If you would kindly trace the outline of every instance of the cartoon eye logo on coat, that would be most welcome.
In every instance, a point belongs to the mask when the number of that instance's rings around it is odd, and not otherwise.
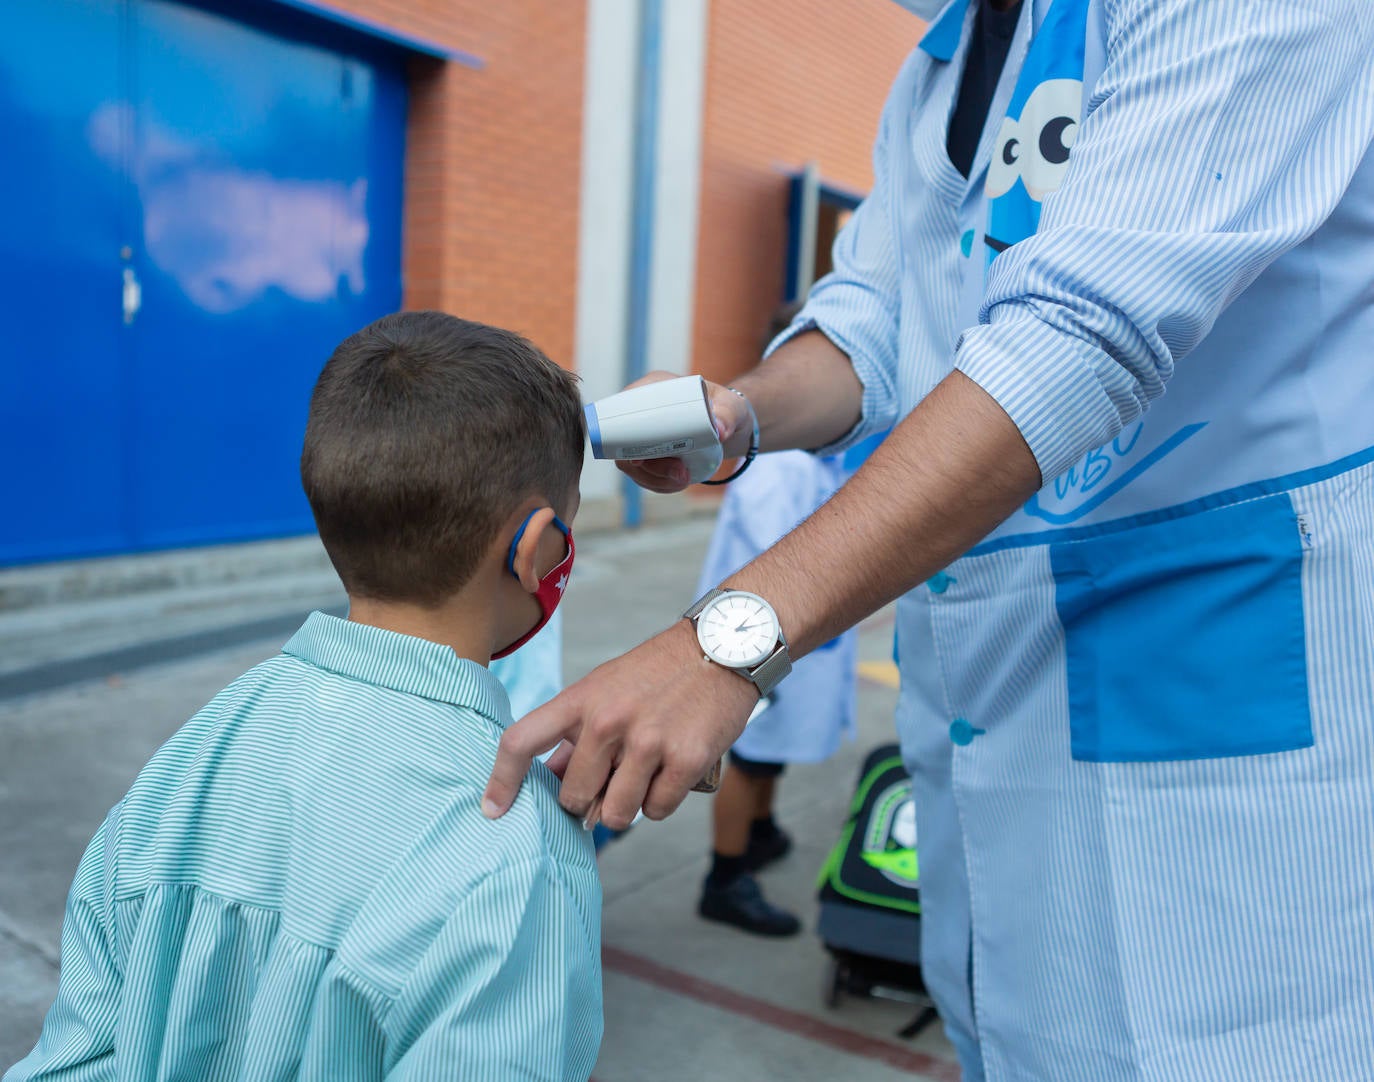
[[[1037,204],[1060,186],[1067,171],[1069,156],[1078,132],[1078,119],[1082,104],[1082,81],[1075,79],[1052,79],[1039,84],[1026,101],[1019,116],[1005,118],[999,131],[987,173],[986,194],[990,200],[1008,199],[1016,203],[1028,201]],[[990,229],[985,241],[995,253],[1006,249],[1015,239],[998,239]],[[1038,205],[1005,209],[1029,212],[1038,218]],[[1018,178],[1025,191],[1014,191]]]

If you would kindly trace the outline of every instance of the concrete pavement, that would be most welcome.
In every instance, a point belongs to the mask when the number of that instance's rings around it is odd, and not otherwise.
[[[0,1070],[28,1051],[57,984],[57,947],[64,895],[87,839],[157,745],[235,675],[276,650],[308,608],[339,606],[343,596],[304,542],[282,566],[263,566],[229,582],[179,579],[123,596],[64,598],[0,610]],[[831,1011],[822,998],[827,958],[814,934],[816,871],[838,832],[863,752],[891,737],[895,690],[887,684],[891,620],[880,613],[861,632],[860,738],[828,763],[789,770],[780,789],[779,817],[798,843],[791,857],[763,874],[769,896],[804,913],[808,930],[792,941],[768,941],[702,922],[694,914],[696,894],[707,866],[709,798],[694,795],[669,822],[642,824],[603,851],[606,1029],[597,1082],[793,1079],[958,1079],[952,1053],[937,1025],[910,1042],[894,1036],[915,1012],[909,1005],[850,999]],[[666,625],[690,601],[711,523],[698,516],[628,534],[579,535],[578,563],[566,604],[565,669],[571,680]],[[9,589],[23,588],[22,577],[10,576]]]

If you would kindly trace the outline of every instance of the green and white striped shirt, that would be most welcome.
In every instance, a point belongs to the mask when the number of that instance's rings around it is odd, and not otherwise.
[[[278,656],[255,667],[215,698],[159,750],[95,835],[78,870],[65,913],[60,988],[35,1051],[5,1075],[5,1082],[58,1078],[76,1080],[452,1080],[587,1079],[594,1064],[602,1031],[599,882],[589,837],[557,804],[555,778],[537,765],[510,813],[495,822],[481,816],[479,802],[502,729],[511,721],[506,693],[490,672],[441,645],[315,613]]]

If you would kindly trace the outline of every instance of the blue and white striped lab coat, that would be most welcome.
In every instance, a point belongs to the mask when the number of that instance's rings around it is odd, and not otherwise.
[[[900,730],[918,799],[926,975],[970,1081],[1193,1082],[1374,1079],[1374,384],[1374,7],[1365,0],[1055,0],[1062,16],[1081,4],[1081,74],[1045,71],[1058,82],[1017,86],[1054,9],[1047,0],[1028,0],[968,181],[946,159],[945,132],[974,15],[969,0],[953,0],[896,78],[875,147],[875,187],[835,245],[835,272],[818,283],[789,335],[817,326],[850,356],[865,387],[862,423],[838,447],[894,423],[955,367],[987,389],[1019,426],[1047,479],[1044,488],[976,549],[899,602]],[[1038,229],[1025,239],[995,235],[999,198],[1040,199]]]

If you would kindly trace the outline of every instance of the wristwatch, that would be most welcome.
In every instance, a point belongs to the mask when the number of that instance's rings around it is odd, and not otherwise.
[[[708,659],[739,674],[753,683],[762,697],[768,695],[791,670],[792,664],[778,618],[770,604],[757,594],[741,590],[713,588],[694,603],[683,615],[694,624],[699,645]]]

